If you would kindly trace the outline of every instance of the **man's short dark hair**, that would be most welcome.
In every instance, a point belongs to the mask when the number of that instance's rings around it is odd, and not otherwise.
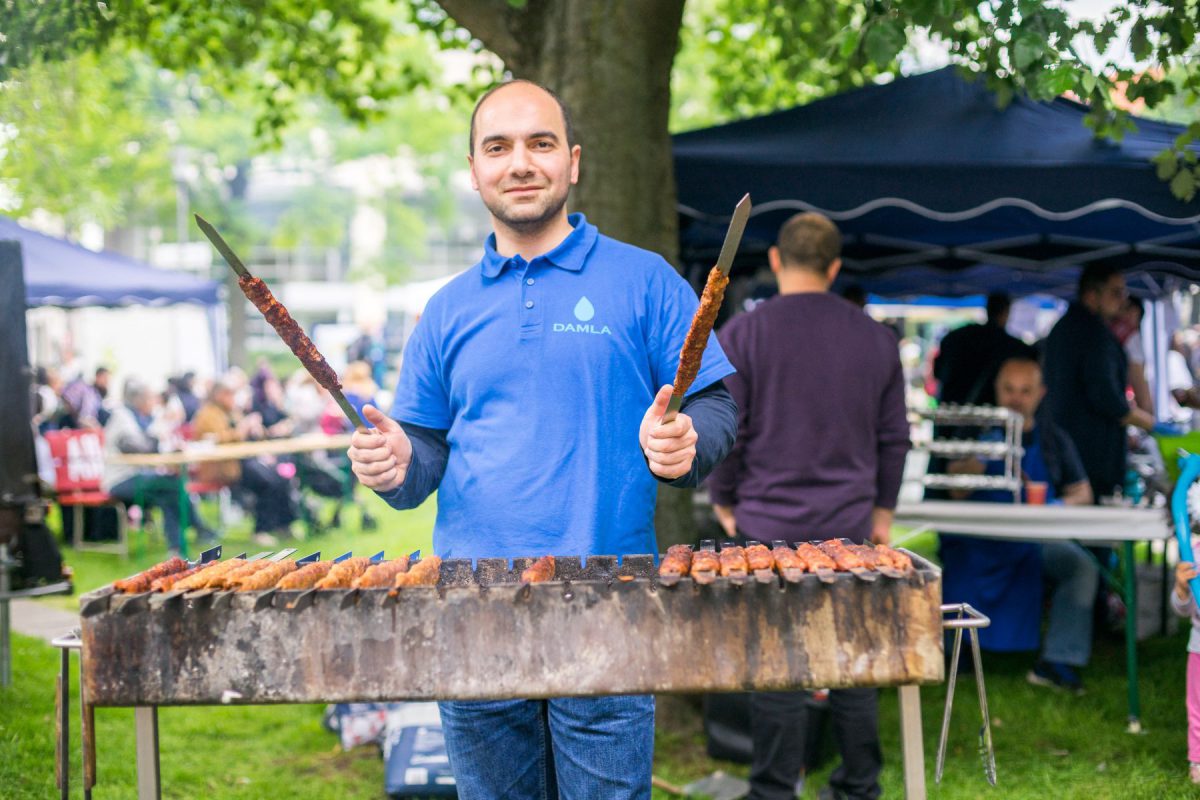
[[[777,244],[784,267],[796,267],[824,274],[840,255],[842,238],[837,226],[825,216],[814,212],[806,212],[795,215],[785,222],[779,232]]]
[[[474,150],[476,126],[476,117],[481,106],[489,97],[501,89],[516,84],[526,84],[540,89],[548,94],[557,104],[562,115],[568,148],[573,147],[576,143],[571,114],[566,104],[554,91],[543,85],[527,79],[512,79],[500,83],[490,88],[477,100],[471,115],[469,134],[469,155],[474,155]]]
[[[1145,312],[1144,301],[1140,298],[1130,296],[1127,301],[1130,305],[1137,313],[1139,321],[1144,319]]]
[[[988,294],[986,301],[986,313],[988,321],[995,321],[1001,316],[1006,313],[1011,309],[1012,301],[1010,295],[1005,292],[993,292]]]
[[[1112,277],[1121,273],[1120,269],[1114,265],[1093,262],[1084,267],[1079,278],[1078,295],[1081,298],[1089,292],[1102,290]]]

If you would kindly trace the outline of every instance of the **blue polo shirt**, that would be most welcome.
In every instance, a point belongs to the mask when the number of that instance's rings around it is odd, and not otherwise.
[[[433,548],[440,557],[508,557],[545,555],[656,553],[653,519],[657,485],[637,442],[640,423],[658,388],[673,381],[681,348],[698,302],[695,292],[660,256],[601,235],[580,213],[568,217],[574,230],[553,250],[528,262],[519,256],[505,258],[496,252],[494,235],[487,240],[483,259],[432,297],[405,350],[392,417],[404,423],[445,431],[450,453],[439,488]],[[734,372],[715,337],[711,335],[693,391],[701,389]]]

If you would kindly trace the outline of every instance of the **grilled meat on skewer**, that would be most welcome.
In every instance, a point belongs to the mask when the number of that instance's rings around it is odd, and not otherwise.
[[[708,275],[698,308],[694,316],[681,350],[679,364],[673,385],[673,393],[681,397],[687,392],[699,372],[704,351],[730,278],[717,267],[713,267]]]
[[[677,544],[669,547],[659,566],[659,574],[660,580],[674,582],[689,573],[692,561],[692,551],[690,545]]]
[[[407,571],[396,576],[393,585],[393,594],[396,588],[419,586],[435,586],[439,580],[440,574],[441,559],[436,556],[430,556],[420,560]]]
[[[521,578],[521,583],[528,583],[543,582],[553,580],[555,573],[555,560],[553,556],[548,555],[537,559],[535,562],[522,571]]]
[[[720,573],[722,577],[728,577],[737,581],[745,580],[748,573],[748,567],[743,547],[735,545],[724,545],[719,552]]]
[[[282,578],[276,585],[277,590],[303,590],[312,589],[318,581],[325,577],[334,565],[332,561],[319,561],[306,564]]]
[[[775,543],[772,548],[772,554],[774,565],[779,574],[790,582],[798,582],[806,568],[805,561],[785,542],[780,541]]]
[[[914,566],[908,555],[893,548],[887,545],[877,545],[876,549],[881,555],[889,560],[892,567],[902,572],[906,573],[913,570]]]
[[[216,576],[206,584],[206,588],[210,588],[218,590],[226,590],[234,588],[244,578],[266,568],[273,563],[262,558],[261,560],[249,561],[239,567],[231,570],[222,575]]]
[[[867,581],[873,581],[877,577],[871,570],[866,561],[858,554],[852,551],[839,539],[832,539],[821,542],[818,547],[835,561],[838,571],[849,571],[857,577]]]
[[[235,558],[213,564],[207,569],[181,580],[173,586],[173,591],[188,591],[206,588],[211,588],[211,582],[220,577],[248,563],[245,559]]]
[[[396,559],[371,565],[363,574],[352,583],[352,588],[386,588],[392,586],[396,576],[407,571],[409,567],[409,556],[402,556]]]
[[[355,580],[362,575],[371,564],[370,559],[366,557],[353,557],[334,565],[327,575],[315,584],[314,588],[322,590],[327,589],[349,589]]]
[[[261,279],[251,276],[241,276],[238,281],[239,286],[248,299],[256,306],[309,372],[321,386],[332,392],[339,392],[342,388],[334,371],[286,309],[273,295],[270,290]]]
[[[802,542],[796,545],[795,553],[805,564],[807,571],[816,572],[823,570],[837,570],[837,565],[834,559],[810,543]]]
[[[698,550],[693,555],[690,569],[690,573],[694,581],[702,584],[711,583],[721,568],[721,563],[717,554],[710,550]]]
[[[185,579],[197,574],[219,562],[210,562],[179,572],[169,574],[154,580],[149,587],[149,591],[156,592],[166,592],[170,591],[179,583]]]
[[[183,571],[189,568],[188,562],[177,556],[171,558],[129,578],[116,581],[113,585],[114,591],[130,594],[142,593],[149,591],[153,582],[162,577]]]
[[[743,550],[748,567],[751,571],[763,570],[772,571],[774,564],[774,559],[771,549],[762,544],[750,544]]]
[[[251,574],[245,576],[230,584],[230,588],[240,591],[259,591],[274,588],[281,578],[297,569],[296,561],[291,560],[276,562],[268,562],[269,565]]]
[[[894,578],[902,577],[901,572],[893,567],[889,557],[876,547],[864,544],[851,544],[846,546],[847,550],[859,556],[870,570],[877,571],[889,577]]]

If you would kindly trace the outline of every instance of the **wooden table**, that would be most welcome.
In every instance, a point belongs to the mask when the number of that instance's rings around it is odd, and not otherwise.
[[[186,531],[191,523],[188,516],[187,467],[194,464],[239,460],[266,455],[285,455],[330,450],[344,450],[349,447],[352,433],[336,435],[313,434],[295,437],[221,444],[200,441],[191,443],[182,450],[173,452],[116,454],[105,457],[108,463],[145,468],[176,468],[179,490],[180,532],[180,555],[188,558]]]

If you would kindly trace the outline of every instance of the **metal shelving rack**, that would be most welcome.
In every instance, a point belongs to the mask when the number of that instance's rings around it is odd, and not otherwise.
[[[1015,501],[1019,503],[1022,485],[1021,472],[1023,415],[1002,407],[965,405],[946,405],[936,408],[909,408],[910,420],[928,420],[935,426],[952,426],[957,429],[968,428],[984,429],[1003,428],[1005,438],[999,442],[988,442],[957,438],[931,438],[925,441],[914,439],[913,448],[928,452],[931,456],[958,459],[974,456],[987,460],[1004,461],[1004,473],[999,476],[977,475],[955,475],[943,473],[928,473],[921,478],[925,488],[977,490],[994,489],[1013,492]]]

